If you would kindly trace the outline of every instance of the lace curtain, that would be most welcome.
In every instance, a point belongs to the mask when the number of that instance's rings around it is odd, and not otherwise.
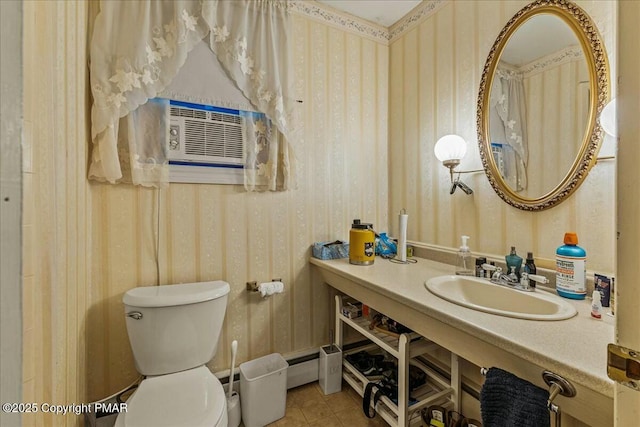
[[[168,173],[166,149],[167,145],[163,143],[169,130],[169,101],[161,98],[154,98],[137,108],[119,121],[117,146],[124,182],[147,186],[161,185],[168,182]]]
[[[286,189],[290,177],[285,176],[291,168],[288,148],[285,138],[275,125],[264,113],[246,112],[240,112],[246,124],[243,130],[245,143],[247,144],[245,164],[244,184],[247,191],[259,191],[279,189]]]
[[[492,90],[490,103],[491,107],[490,119],[491,123],[491,143],[502,144],[504,168],[503,177],[508,185],[517,192],[527,189],[527,173],[528,150],[526,120],[526,109],[524,88],[522,76],[518,73],[497,68]]]
[[[289,28],[289,2],[279,0],[244,0],[222,1],[204,1],[203,6],[203,16],[211,30],[209,37],[209,46],[231,78],[256,109],[265,115],[261,118],[253,114],[245,114],[245,187],[248,191],[259,190],[285,190],[293,187],[293,154],[288,140],[291,135],[291,114],[293,100],[287,95],[292,77],[290,54],[291,50]]]
[[[88,178],[110,182],[129,182],[142,185],[165,186],[168,180],[168,165],[165,148],[168,131],[168,105],[148,102],[167,87],[185,61],[187,54],[209,33],[209,45],[227,73],[253,105],[272,122],[263,138],[248,138],[246,150],[245,182],[247,190],[270,190],[292,188],[291,160],[293,156],[289,145],[291,100],[286,95],[291,77],[289,62],[289,6],[286,0],[244,0],[224,1],[173,0],[169,1],[101,1],[101,10],[96,18],[90,49],[91,88],[94,101],[92,108],[92,139],[94,144]],[[275,157],[264,157],[271,152]],[[256,127],[252,124],[253,136]]]

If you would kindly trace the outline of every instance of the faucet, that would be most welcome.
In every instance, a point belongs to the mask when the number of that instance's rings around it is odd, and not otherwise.
[[[508,274],[500,274],[497,279],[493,278],[490,281],[493,283],[505,286],[517,288],[520,284],[520,283],[515,272],[515,267],[512,267],[512,272]]]
[[[503,274],[501,267],[497,267],[493,265],[487,264],[482,264],[482,268],[488,271],[493,271],[490,281],[495,284],[512,287],[519,283],[517,277],[515,274],[514,267],[512,267],[512,272],[509,274]]]
[[[511,267],[511,272],[508,274],[503,274],[501,268],[488,264],[483,264],[482,268],[489,271],[493,271],[490,281],[495,284],[523,291],[531,292],[535,291],[535,286],[530,286],[530,281],[533,281],[545,284],[549,282],[547,278],[543,276],[530,274],[523,272],[519,281],[515,272],[515,267]]]

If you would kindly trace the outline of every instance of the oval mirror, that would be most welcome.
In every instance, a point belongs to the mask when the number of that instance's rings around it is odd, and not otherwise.
[[[481,159],[487,176],[496,193],[509,204],[523,210],[543,210],[560,203],[578,188],[595,162],[603,134],[597,118],[608,99],[609,90],[607,57],[599,33],[587,14],[573,3],[563,0],[539,0],[524,7],[506,24],[495,41],[486,61],[479,89],[477,115],[478,136]]]

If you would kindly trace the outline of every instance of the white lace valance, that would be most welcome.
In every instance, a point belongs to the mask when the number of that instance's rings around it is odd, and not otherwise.
[[[228,74],[249,101],[270,120],[270,124],[252,114],[245,116],[247,127],[245,134],[245,188],[250,191],[257,190],[272,190],[293,188],[293,154],[289,142],[291,135],[291,116],[293,100],[289,95],[292,76],[290,57],[292,51],[289,18],[289,2],[279,0],[245,0],[221,1],[203,2],[203,17],[210,27],[209,45]],[[268,132],[260,132],[263,121],[267,127]]]
[[[166,184],[168,174],[165,150],[156,148],[165,143],[169,122],[165,113],[151,119],[157,132],[141,131],[140,118],[150,119],[149,113],[130,114],[166,88],[183,65],[188,53],[209,33],[209,44],[224,69],[255,108],[264,113],[276,126],[282,135],[278,159],[274,160],[281,170],[279,183],[266,186],[270,190],[291,188],[289,136],[291,103],[288,93],[290,74],[289,57],[289,3],[281,0],[259,0],[209,1],[187,0],[147,1],[101,1],[101,9],[96,19],[90,47],[90,80],[94,102],[92,108],[92,133],[93,147],[89,177],[97,180],[159,186]],[[158,113],[157,104],[144,108]],[[149,149],[148,143],[155,145],[156,149]],[[253,147],[247,147],[248,152],[255,151]],[[259,169],[252,174],[262,174]]]

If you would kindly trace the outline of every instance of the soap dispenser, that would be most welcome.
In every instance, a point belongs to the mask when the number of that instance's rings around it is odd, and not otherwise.
[[[455,274],[460,275],[473,276],[475,272],[473,262],[470,251],[468,245],[469,236],[464,236],[464,234],[461,238],[461,245],[457,254],[457,258],[456,269]]]
[[[520,270],[522,263],[523,259],[517,255],[515,246],[511,246],[511,250],[509,255],[505,256],[506,265],[507,267],[507,271],[511,272],[513,266],[518,279],[520,276]]]

